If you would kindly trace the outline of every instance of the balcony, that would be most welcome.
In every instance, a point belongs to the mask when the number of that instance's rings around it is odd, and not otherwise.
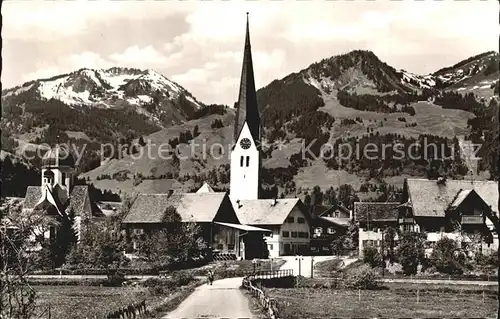
[[[462,216],[461,221],[462,224],[472,224],[474,225],[483,224],[484,222],[483,216],[479,215],[475,215],[475,216],[470,215],[468,216]]]

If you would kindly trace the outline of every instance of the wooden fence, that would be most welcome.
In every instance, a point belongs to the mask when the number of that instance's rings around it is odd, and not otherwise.
[[[110,312],[104,317],[107,319],[126,319],[139,318],[147,312],[146,303],[145,299],[142,302],[131,304],[115,311]]]
[[[255,281],[256,279],[263,280],[279,278],[283,278],[293,276],[293,270],[277,270],[275,271],[260,271],[247,276],[243,280],[242,284],[252,295],[252,296],[256,298],[267,313],[270,319],[279,319],[280,317],[279,312],[280,314],[278,303],[275,298],[268,297],[262,288],[262,285],[257,284]]]

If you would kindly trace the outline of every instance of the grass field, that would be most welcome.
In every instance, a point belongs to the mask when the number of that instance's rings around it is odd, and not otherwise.
[[[371,318],[375,317],[394,318],[438,318],[491,318],[496,316],[497,299],[493,293],[485,293],[484,302],[482,293],[448,292],[442,290],[428,289],[419,291],[418,302],[416,289],[394,289],[373,291],[363,290],[359,292],[355,290],[341,290],[302,288],[292,289],[275,289],[269,289],[270,296],[276,298],[281,306],[281,319],[300,319],[333,317],[352,318]]]
[[[161,297],[154,297],[149,294],[147,288],[102,287],[90,286],[33,286],[38,293],[38,299],[37,303],[40,313],[50,307],[51,317],[53,319],[64,318],[62,319],[77,318],[104,318],[104,314],[135,302],[139,302],[145,299],[149,302],[157,301]],[[41,318],[48,318],[47,314]]]

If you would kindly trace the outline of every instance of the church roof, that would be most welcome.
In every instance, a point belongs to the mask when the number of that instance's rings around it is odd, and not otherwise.
[[[467,197],[468,191],[472,189],[483,199],[486,204],[491,206],[491,210],[498,213],[498,184],[493,181],[448,180],[439,183],[435,180],[421,179],[407,179],[406,181],[408,194],[413,208],[413,212],[414,216],[438,217],[445,217],[445,213],[448,207],[458,200]]]
[[[41,186],[28,186],[27,189],[26,194],[23,205],[23,209],[33,209],[40,199],[42,195],[42,191]]]
[[[177,212],[181,217],[183,222],[211,222],[213,221],[227,194],[222,192],[214,192],[210,193],[193,193],[167,194],[140,194],[133,203],[128,214],[124,218],[123,223],[163,223],[167,207],[172,206],[176,208]]]
[[[302,202],[297,198],[288,198],[286,199],[277,199],[275,203],[273,199],[240,200],[238,204],[237,200],[232,200],[233,207],[236,213],[238,218],[242,224],[255,225],[282,225],[285,221],[285,220],[294,208]]]
[[[89,198],[92,212],[93,216],[102,216],[103,214],[101,210],[97,205],[92,199],[87,185],[78,185],[73,187],[69,197],[69,201],[67,203],[67,209],[72,209],[76,216],[80,215],[84,212],[85,206],[85,202],[87,197]],[[24,200],[23,205],[23,209],[34,209],[37,204],[40,200],[42,196],[42,186],[28,186]],[[59,198],[56,192],[51,193],[58,206],[57,209],[63,210],[63,204]]]
[[[211,193],[215,192],[211,186],[206,182],[204,182],[204,183],[196,193]]]
[[[255,142],[260,141],[260,117],[257,102],[257,96],[255,86],[250,40],[248,16],[247,15],[246,34],[242,69],[239,94],[238,98],[234,131],[234,142],[236,142],[243,128],[245,121],[248,125],[249,129]]]

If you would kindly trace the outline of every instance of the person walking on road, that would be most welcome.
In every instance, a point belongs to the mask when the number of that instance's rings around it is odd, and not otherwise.
[[[208,276],[209,284],[212,285],[214,280],[214,273],[212,269],[211,268],[208,272]]]

